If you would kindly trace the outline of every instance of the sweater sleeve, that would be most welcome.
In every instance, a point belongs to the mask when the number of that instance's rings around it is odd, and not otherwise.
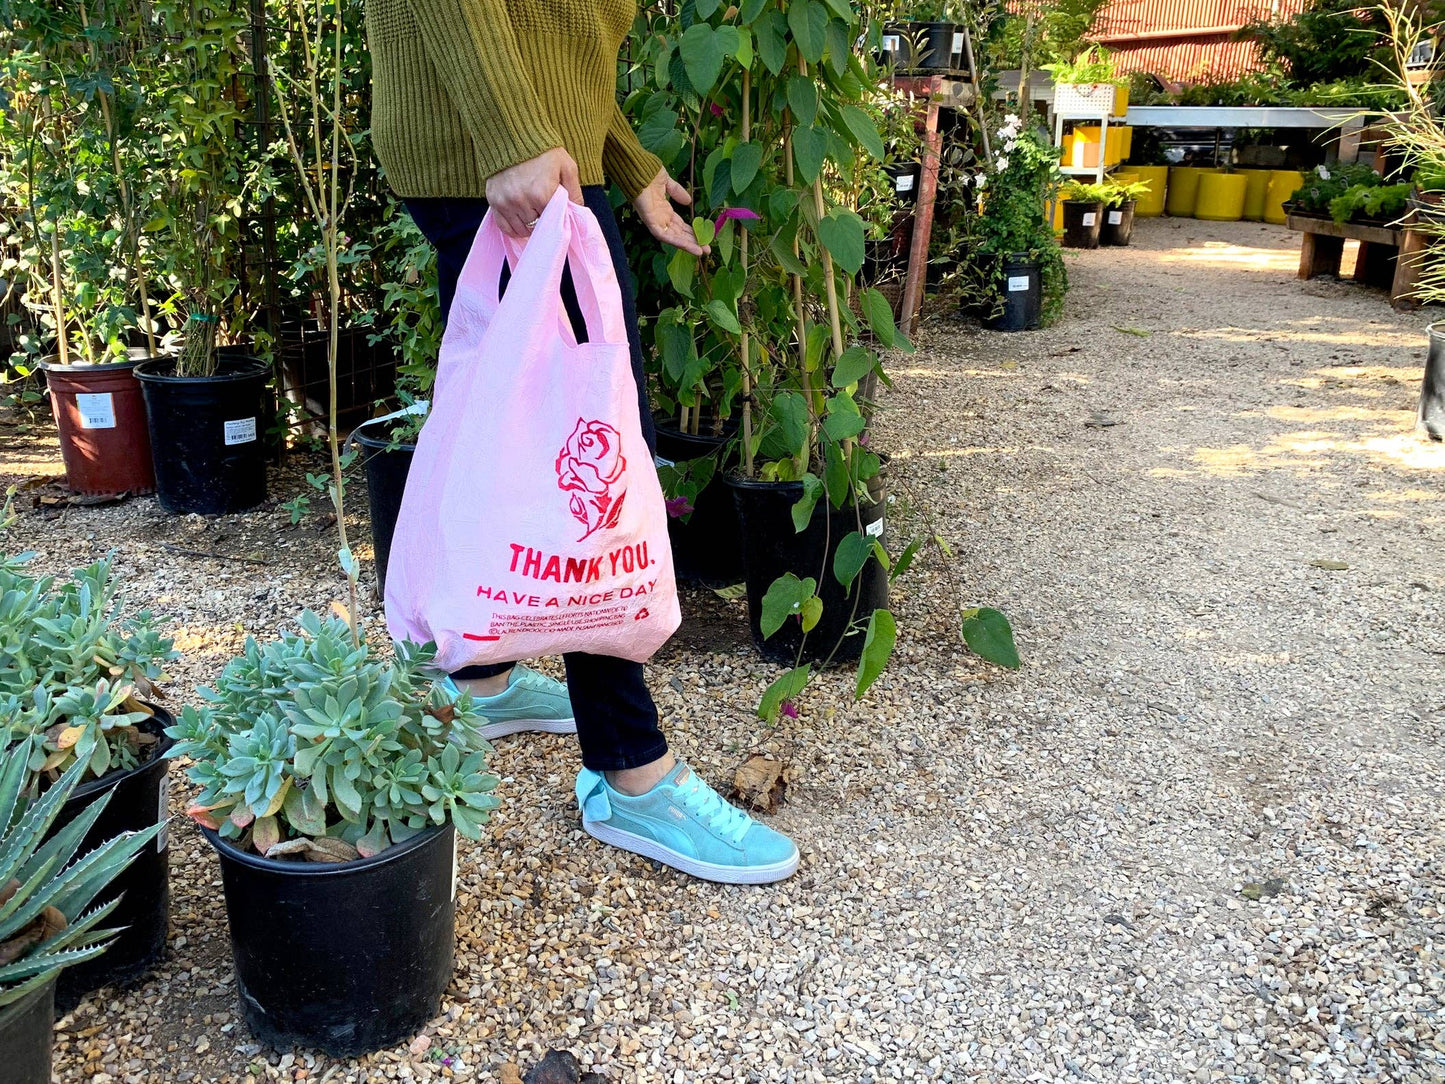
[[[420,30],[426,53],[474,141],[480,172],[486,177],[564,145],[548,120],[520,57],[510,20],[502,0],[405,0]]]
[[[643,148],[628,119],[615,103],[603,146],[603,169],[606,176],[620,186],[629,199],[633,199],[649,185],[663,168],[661,160]]]

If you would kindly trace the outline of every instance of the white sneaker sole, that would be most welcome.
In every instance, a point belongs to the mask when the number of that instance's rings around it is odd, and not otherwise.
[[[563,735],[576,733],[575,718],[565,719],[528,719],[506,720],[488,724],[480,728],[481,735],[488,741],[524,732],[538,732]]]
[[[752,885],[773,883],[791,876],[798,868],[800,856],[796,846],[791,857],[781,862],[765,866],[739,867],[719,865],[688,857],[654,841],[611,827],[607,823],[583,820],[583,827],[589,835],[607,844],[653,859],[694,877],[718,883]]]

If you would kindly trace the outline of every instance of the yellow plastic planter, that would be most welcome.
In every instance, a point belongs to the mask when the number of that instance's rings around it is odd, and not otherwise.
[[[1115,85],[1113,114],[1118,117],[1123,117],[1128,113],[1130,87],[1126,84]]]
[[[1189,217],[1193,215],[1197,197],[1200,174],[1205,171],[1199,167],[1170,167],[1165,209],[1167,214],[1176,217]]]
[[[1149,192],[1138,199],[1135,210],[1135,217],[1156,217],[1164,214],[1169,170],[1167,166],[1136,166],[1131,168],[1140,181],[1149,185]]]
[[[1264,220],[1271,223],[1284,224],[1287,218],[1283,205],[1304,183],[1304,175],[1297,171],[1280,170],[1271,172],[1264,210]]]
[[[1072,134],[1072,141],[1068,146],[1068,152],[1065,159],[1074,168],[1096,168],[1099,164],[1101,130],[1099,125],[1075,127]]]
[[[1106,137],[1105,160],[1106,166],[1112,166],[1122,162],[1127,153],[1128,127],[1112,125],[1108,128]]]
[[[1206,172],[1199,175],[1195,214],[1196,218],[1209,221],[1239,221],[1243,215],[1248,179],[1240,173]]]
[[[1247,185],[1243,213],[1243,219],[1255,221],[1263,220],[1271,172],[1263,169],[1246,169],[1239,172],[1247,178]]]

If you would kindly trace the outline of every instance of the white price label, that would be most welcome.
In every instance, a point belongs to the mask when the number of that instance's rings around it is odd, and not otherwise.
[[[457,898],[459,865],[459,835],[454,829],[451,868],[451,900],[454,904]]]
[[[1030,286],[1030,278],[1026,275],[1021,276],[1009,276],[1007,282],[1007,288],[1008,292],[1025,292],[1029,290]]]
[[[87,430],[116,428],[116,420],[112,393],[80,393],[75,396],[82,428]]]
[[[882,47],[884,52],[891,53],[899,52],[900,40],[899,35],[885,35],[882,39]]]
[[[1108,214],[1108,225],[1119,225],[1122,223],[1123,215],[1123,211],[1110,211]]]
[[[162,827],[156,838],[156,849],[158,853],[165,851],[168,845],[169,829],[169,816],[168,803],[170,780],[168,771],[162,774],[158,790],[158,803],[157,818]]]
[[[879,519],[866,525],[864,529],[867,535],[875,538],[883,536],[884,530],[884,520],[881,516]]]
[[[897,192],[904,193],[912,191],[914,187],[915,179],[914,175],[910,173],[896,178],[895,188]]]
[[[1096,222],[1096,214],[1093,212],[1085,212],[1082,217],[1082,225],[1085,227],[1092,227]]]
[[[957,54],[961,54],[964,48],[964,35],[960,32],[953,33],[952,48],[952,53]]]
[[[224,421],[224,444],[230,446],[257,441],[257,421],[255,417]]]

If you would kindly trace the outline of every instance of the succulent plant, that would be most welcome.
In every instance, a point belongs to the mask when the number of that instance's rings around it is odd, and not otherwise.
[[[383,661],[365,639],[357,647],[350,627],[337,617],[324,619],[309,611],[299,617],[299,630],[263,645],[248,637],[242,654],[227,664],[215,688],[199,688],[203,707],[187,706],[167,733],[178,740],[168,755],[193,758],[186,775],[203,788],[187,813],[199,823],[268,857],[302,856],[310,860],[335,861],[371,856],[429,826],[451,821],[462,835],[475,839],[498,801],[490,794],[498,781],[486,771],[490,746],[480,734],[485,719],[474,710],[470,695],[454,692],[430,666],[435,648],[403,642],[395,644],[395,660]]]
[[[119,902],[119,897],[86,913],[91,902],[161,830],[162,824],[116,836],[79,858],[78,849],[114,792],[109,790],[63,827],[49,834],[65,802],[86,773],[86,765],[78,760],[36,799],[27,803],[23,795],[34,778],[24,758],[7,754],[0,770],[0,1008],[16,1001],[46,982],[60,969],[99,954],[115,931],[96,928]]]
[[[33,796],[76,763],[84,764],[84,777],[101,777],[111,770],[134,768],[146,759],[157,738],[139,725],[154,713],[139,698],[156,696],[163,664],[176,656],[172,641],[160,635],[148,610],[125,622],[119,619],[121,603],[110,557],[74,572],[69,580],[59,584],[54,577],[35,578],[25,573],[26,554],[0,559],[0,751],[23,758],[31,775],[25,791]]]

